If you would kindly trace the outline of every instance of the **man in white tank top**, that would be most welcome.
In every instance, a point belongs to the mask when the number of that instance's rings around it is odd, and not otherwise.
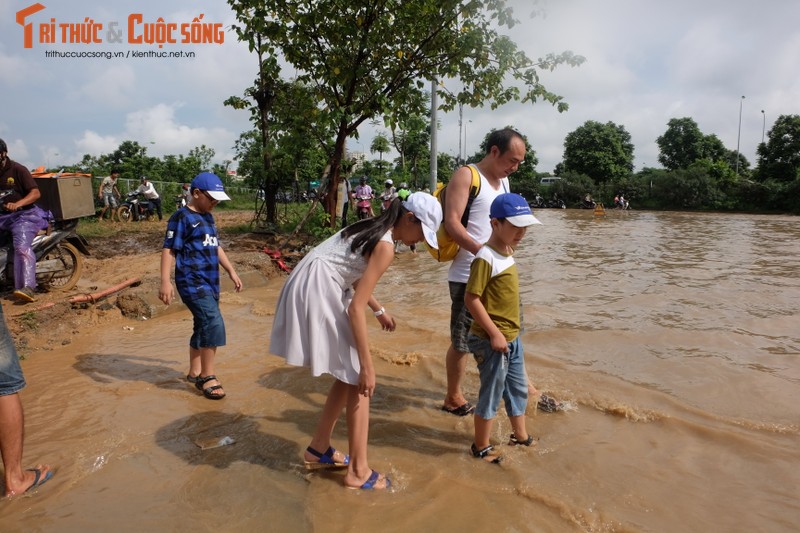
[[[463,299],[470,268],[474,255],[488,239],[491,234],[489,211],[490,205],[497,195],[510,191],[508,176],[513,173],[524,160],[526,149],[524,140],[520,134],[510,127],[491,132],[487,142],[487,153],[481,161],[474,165],[481,177],[481,185],[479,193],[472,203],[467,228],[461,224],[461,218],[466,208],[472,181],[472,171],[466,166],[457,169],[449,180],[444,223],[447,231],[460,246],[460,251],[450,266],[448,277],[451,299],[451,342],[446,355],[447,391],[442,410],[460,416],[471,414],[475,409],[464,397],[461,387],[469,351],[466,342],[472,319],[465,307]]]

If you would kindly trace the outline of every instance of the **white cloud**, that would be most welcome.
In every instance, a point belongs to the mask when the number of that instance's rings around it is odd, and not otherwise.
[[[562,67],[541,74],[543,83],[552,91],[564,96],[571,109],[562,115],[546,102],[533,105],[510,104],[497,109],[464,110],[465,126],[459,131],[457,112],[440,113],[439,149],[455,155],[466,134],[466,153],[473,154],[487,131],[512,123],[528,136],[540,161],[538,171],[550,171],[562,158],[564,136],[588,120],[611,121],[624,126],[634,141],[637,167],[657,164],[656,138],[663,133],[670,118],[692,117],[706,134],[716,134],[730,150],[735,148],[738,134],[740,95],[745,95],[741,126],[741,152],[753,162],[765,117],[767,130],[779,114],[796,114],[800,88],[795,65],[800,54],[800,3],[793,0],[764,0],[756,7],[745,2],[680,0],[668,2],[642,2],[638,0],[555,0],[549,1],[511,0],[520,24],[509,34],[531,58],[569,49],[588,58],[580,68]],[[203,143],[217,151],[216,162],[232,158],[231,147],[240,133],[251,128],[248,113],[227,108],[221,103],[230,95],[241,95],[256,77],[256,58],[227,30],[224,45],[175,45],[172,49],[196,54],[192,59],[163,60],[147,58],[117,60],[61,59],[44,58],[46,46],[22,49],[22,29],[14,20],[14,13],[26,4],[0,0],[0,71],[14,75],[0,77],[0,86],[7,101],[0,119],[0,134],[15,148],[16,158],[27,165],[75,163],[85,153],[98,154],[113,151],[123,140],[134,140],[147,147],[149,155],[182,154]],[[77,13],[99,21],[124,20],[133,9],[148,17],[187,23],[204,12],[204,21],[221,21],[227,29],[235,18],[224,1],[200,6],[188,0],[103,3],[96,0],[77,0],[66,5],[48,5],[45,15],[63,19]],[[351,148],[367,151],[377,128],[364,125],[359,143],[351,142]],[[135,48],[124,43],[103,48],[124,51]],[[542,9],[544,14],[530,19],[531,12]]]

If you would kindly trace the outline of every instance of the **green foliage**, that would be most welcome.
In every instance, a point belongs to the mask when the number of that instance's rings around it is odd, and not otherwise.
[[[633,146],[630,135],[623,127],[610,122],[603,124],[593,121],[588,121],[566,136],[563,165],[558,169],[562,173],[574,173],[587,175],[597,183],[618,180],[630,174],[633,168]]]
[[[664,134],[656,139],[660,152],[658,160],[667,170],[687,169],[694,163],[700,160],[705,159],[712,161],[726,161],[732,169],[736,167],[736,152],[728,151],[716,135],[704,135],[694,120],[688,117],[678,119],[676,118],[671,119]],[[743,172],[749,165],[745,157],[738,153],[740,161],[739,167]]]
[[[800,115],[780,115],[768,133],[768,138],[766,142],[758,146],[759,163],[756,175],[759,181],[765,182],[769,180],[785,183],[796,181],[800,176]]]
[[[272,89],[264,80],[265,69],[274,79],[279,76],[276,57],[281,57],[296,73],[298,82],[315,88],[317,122],[335,130],[334,150],[329,161],[333,183],[338,176],[346,139],[354,135],[363,121],[383,116],[391,125],[400,116],[423,112],[421,96],[430,79],[454,79],[461,83],[459,92],[439,91],[443,110],[452,110],[457,103],[475,106],[490,104],[493,108],[513,100],[527,102],[548,101],[563,111],[568,107],[560,96],[546,90],[539,80],[538,70],[550,70],[561,64],[578,65],[585,59],[568,52],[532,60],[511,41],[498,33],[497,27],[512,27],[516,22],[503,0],[414,0],[377,2],[368,0],[227,0],[236,15],[235,33],[259,56],[260,65],[268,62],[268,69],[262,68],[257,87]],[[333,195],[328,195],[328,212],[334,209]],[[269,106],[263,105],[258,109],[262,117]],[[242,101],[232,101],[231,105],[242,106]]]

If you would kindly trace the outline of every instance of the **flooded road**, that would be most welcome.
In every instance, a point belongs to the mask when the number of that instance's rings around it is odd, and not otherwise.
[[[531,228],[518,254],[526,327],[523,337],[528,371],[538,388],[568,402],[568,411],[550,414],[528,410],[528,429],[540,438],[537,449],[506,449],[507,461],[499,467],[474,460],[468,453],[473,423],[439,411],[445,388],[444,366],[449,310],[445,265],[436,264],[425,254],[401,253],[377,289],[380,301],[394,314],[399,328],[388,334],[371,324],[371,341],[379,379],[371,417],[370,464],[393,478],[395,489],[387,494],[343,490],[340,473],[305,473],[301,459],[331,381],[286,365],[266,352],[274,305],[282,280],[238,294],[223,293],[222,307],[229,333],[229,345],[218,351],[217,371],[229,397],[216,403],[205,399],[185,381],[190,315],[186,310],[146,322],[124,321],[77,335],[71,345],[31,355],[22,363],[29,385],[22,394],[26,417],[26,462],[44,460],[59,467],[56,476],[35,494],[0,503],[2,531],[362,531],[378,529],[392,531],[794,531],[800,517],[800,407],[800,221],[794,217],[676,213],[614,212],[596,219],[590,211],[538,210],[543,225]],[[470,360],[464,393],[474,402],[478,388],[477,370]],[[503,443],[511,429],[505,416],[496,418],[494,442]],[[335,433],[334,446],[347,450],[344,419]],[[236,443],[204,450],[199,446],[228,436]]]

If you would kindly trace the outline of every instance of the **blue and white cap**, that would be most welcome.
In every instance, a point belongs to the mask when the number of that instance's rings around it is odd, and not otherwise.
[[[208,172],[204,172],[197,175],[191,182],[191,187],[207,192],[212,198],[219,201],[230,200],[230,197],[225,193],[223,184],[220,178],[215,174]]]
[[[520,227],[526,227],[532,225],[541,223],[532,213],[532,211],[526,200],[520,195],[512,193],[505,193],[497,196],[492,203],[490,209],[490,218],[506,219],[515,226]]]

